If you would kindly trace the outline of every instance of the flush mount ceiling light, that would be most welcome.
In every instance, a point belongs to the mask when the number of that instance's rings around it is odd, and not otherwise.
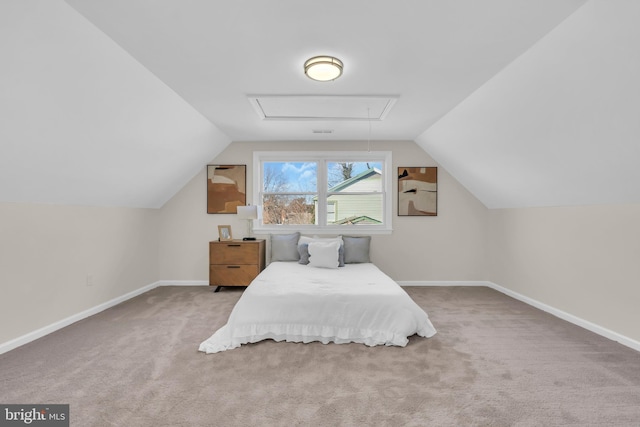
[[[306,75],[310,78],[317,81],[331,81],[340,77],[343,71],[343,62],[336,58],[329,56],[318,56],[308,59],[304,64],[304,70]]]

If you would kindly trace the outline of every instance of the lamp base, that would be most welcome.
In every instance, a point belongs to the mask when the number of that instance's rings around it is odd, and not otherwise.
[[[245,237],[241,240],[246,241],[254,241],[257,239],[254,237]]]

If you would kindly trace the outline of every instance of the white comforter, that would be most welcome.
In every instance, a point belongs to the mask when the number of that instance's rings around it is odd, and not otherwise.
[[[200,345],[199,350],[208,353],[214,353],[235,348],[243,344],[256,342],[267,339],[305,343],[313,341],[342,343],[355,342],[370,346],[381,345],[405,346],[408,341],[407,337],[416,334],[425,337],[432,337],[436,332],[427,315],[398,284],[372,264],[349,264],[337,269],[315,268],[293,262],[273,262],[246,289],[234,308],[226,324]]]

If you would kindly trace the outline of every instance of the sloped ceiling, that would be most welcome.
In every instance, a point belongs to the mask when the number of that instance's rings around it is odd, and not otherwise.
[[[109,38],[64,2],[49,0],[1,0],[0,5],[0,192],[0,201],[108,206],[159,207],[188,182],[207,160],[219,153],[231,141],[226,135]]]
[[[338,140],[367,139],[367,123],[330,120],[324,123],[297,121],[269,121],[259,119],[248,100],[247,95],[371,95],[398,96],[398,101],[385,119],[372,125],[373,139],[412,140],[570,15],[585,0],[401,0],[326,0],[321,3],[291,0],[252,0],[230,1],[190,0],[66,0],[75,8],[234,140],[248,141],[333,139]],[[344,74],[334,82],[314,82],[303,74],[303,64],[306,59],[321,54],[335,55],[344,62]],[[316,135],[311,131],[318,127],[335,130],[332,134]]]
[[[417,142],[487,206],[491,208],[538,206],[609,204],[640,202],[640,55],[640,1],[613,0],[609,1],[590,1],[446,115],[417,138]]]
[[[289,0],[216,2],[205,0],[4,0],[0,5],[0,54],[6,66],[0,67],[0,113],[7,124],[0,127],[0,201],[28,201],[76,204],[159,207],[232,140],[366,140],[368,125],[360,121],[323,122],[260,120],[247,96],[309,95],[388,96],[398,99],[385,120],[372,122],[372,140],[415,140],[489,208],[579,204],[640,202],[638,174],[632,162],[638,156],[638,41],[639,3],[628,0],[406,0],[328,0],[320,4]],[[317,54],[334,54],[345,62],[344,76],[332,83],[313,82],[302,74],[303,61]],[[332,129],[332,133],[313,133],[313,129]]]

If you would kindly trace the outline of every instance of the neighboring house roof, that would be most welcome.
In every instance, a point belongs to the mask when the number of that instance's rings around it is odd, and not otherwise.
[[[355,224],[359,223],[372,224],[381,224],[382,222],[370,217],[365,215],[360,215],[362,216],[354,216],[336,221],[334,224],[338,225],[347,224]]]
[[[339,183],[332,187],[327,191],[332,192],[338,192],[342,191],[346,188],[360,181],[368,178],[376,174],[381,174],[380,170],[376,168],[370,168],[346,180]]]

